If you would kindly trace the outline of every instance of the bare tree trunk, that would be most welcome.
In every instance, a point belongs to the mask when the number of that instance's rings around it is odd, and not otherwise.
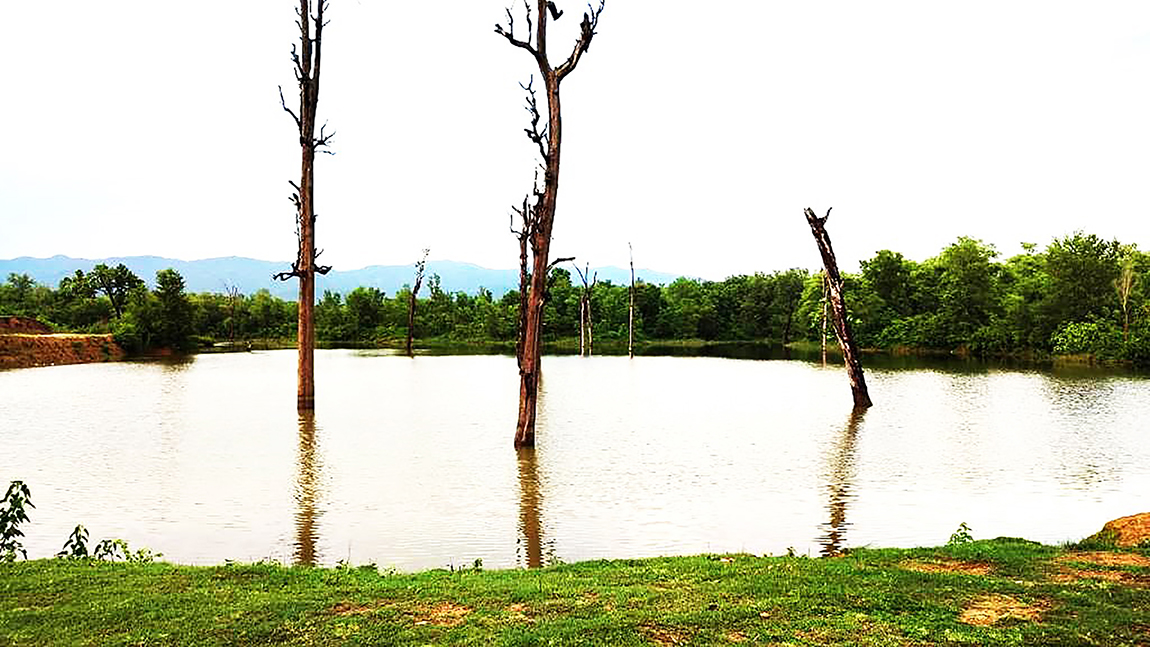
[[[553,68],[548,59],[547,36],[548,9],[550,4],[552,20],[561,15],[548,0],[537,0],[534,11],[529,2],[525,2],[527,17],[527,35],[524,41],[515,35],[513,11],[506,9],[507,25],[496,25],[495,31],[514,46],[526,50],[535,60],[544,83],[548,112],[547,125],[540,131],[539,124],[541,118],[532,81],[523,87],[528,94],[528,109],[532,117],[531,127],[526,130],[528,137],[539,147],[544,175],[541,191],[537,179],[534,192],[535,202],[530,206],[526,200],[521,215],[524,221],[522,233],[531,246],[533,258],[523,326],[520,335],[523,352],[518,365],[521,378],[519,412],[514,442],[517,447],[534,445],[538,383],[541,359],[540,348],[541,325],[548,272],[551,266],[548,260],[558,191],[562,127],[559,90],[562,80],[575,69],[582,56],[588,50],[606,0],[601,0],[599,7],[584,14],[579,37],[566,61]],[[532,36],[533,14],[535,21],[535,32]]]
[[[829,216],[830,209],[825,217],[819,219],[812,210],[807,208],[804,213],[820,251],[826,270],[829,298],[834,320],[834,329],[843,353],[855,408],[866,408],[872,406],[859,357],[859,352],[850,331],[843,292],[843,282],[838,270],[831,242],[824,225]]]
[[[585,356],[586,314],[586,301],[581,293],[579,304],[579,356]]]
[[[628,346],[628,354],[630,358],[634,357],[633,345],[634,317],[635,283],[635,277],[633,257],[633,249],[629,241],[630,270],[631,274],[631,282],[629,292],[629,308],[628,323],[629,327]]]
[[[322,41],[322,31],[326,23],[323,16],[327,3],[323,0],[318,1],[316,13],[312,14],[312,0],[300,0],[297,24],[300,29],[299,47],[293,46],[292,57],[300,93],[299,114],[287,107],[281,87],[280,91],[281,105],[297,124],[301,149],[301,180],[299,184],[291,183],[295,191],[291,198],[296,207],[298,249],[296,262],[292,266],[292,272],[276,273],[275,278],[285,280],[295,277],[299,279],[297,345],[299,354],[297,372],[297,408],[302,411],[314,409],[314,356],[315,334],[314,322],[315,274],[328,274],[331,267],[317,265],[316,260],[323,251],[317,251],[315,244],[314,177],[314,160],[316,151],[326,147],[334,134],[325,134],[325,127],[321,127],[319,137],[314,136],[320,84]],[[315,36],[311,38],[311,29],[314,25]]]
[[[239,292],[238,287],[229,283],[226,287],[226,291],[229,297],[229,309],[230,313],[229,324],[229,347],[234,347],[235,335],[235,320],[236,304]]]
[[[421,286],[424,275],[427,258],[429,253],[429,249],[424,249],[422,259],[415,264],[416,269],[416,273],[413,287],[410,294],[406,343],[406,353],[409,357],[413,357],[413,343],[415,319],[415,313],[417,301],[417,296]]]
[[[589,268],[581,270],[575,265],[576,270],[583,284],[583,290],[580,296],[580,355],[584,356],[586,349],[586,356],[593,355],[593,328],[591,308],[591,299],[594,287],[597,283],[597,271],[589,284],[588,282]]]

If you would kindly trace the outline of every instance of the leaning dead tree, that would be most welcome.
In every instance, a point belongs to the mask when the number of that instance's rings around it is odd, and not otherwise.
[[[326,23],[323,16],[327,3],[323,0],[319,0],[314,15],[312,11],[312,0],[300,0],[297,22],[300,32],[299,46],[292,45],[292,58],[300,94],[298,112],[288,107],[280,86],[280,95],[282,108],[293,118],[298,130],[302,156],[300,184],[290,182],[295,191],[290,198],[296,208],[297,257],[290,272],[277,273],[274,278],[283,281],[298,277],[299,285],[297,348],[298,354],[297,409],[302,410],[314,409],[314,356],[315,334],[314,322],[315,274],[328,274],[332,267],[318,265],[317,260],[322,253],[315,245],[314,176],[314,159],[317,151],[324,152],[334,133],[325,133],[326,125],[320,128],[319,137],[314,136],[320,84],[322,40],[322,31]]]
[[[628,354],[630,358],[634,357],[633,343],[634,333],[635,280],[635,276],[633,256],[633,249],[630,242],[628,244],[629,248],[631,280],[629,291],[628,334]]]
[[[537,394],[540,371],[540,334],[549,264],[550,247],[558,190],[562,128],[560,105],[560,84],[576,67],[589,48],[606,2],[601,0],[598,8],[589,6],[580,26],[580,34],[568,58],[555,68],[548,59],[547,33],[548,18],[558,20],[562,14],[550,0],[537,0],[533,9],[529,0],[524,0],[527,27],[524,36],[516,33],[512,8],[506,9],[507,25],[497,24],[494,30],[512,45],[529,53],[535,61],[543,81],[547,110],[547,122],[541,126],[542,117],[532,79],[523,88],[527,95],[527,108],[531,121],[525,132],[538,149],[541,159],[540,168],[543,172],[542,187],[537,174],[533,191],[523,203],[521,237],[521,288],[521,300],[526,293],[525,303],[521,301],[521,325],[518,354],[521,382],[515,446],[534,445]],[[532,255],[531,270],[526,279],[524,270],[527,245]]]
[[[593,291],[597,283],[597,271],[589,283],[588,278],[590,274],[589,267],[585,266],[584,270],[580,270],[577,265],[573,265],[580,278],[583,285],[583,289],[580,295],[579,321],[580,325],[580,341],[579,352],[580,356],[591,356],[593,352],[593,327],[591,313],[591,299]]]
[[[415,264],[416,272],[414,282],[409,299],[408,323],[406,341],[406,353],[409,357],[413,357],[413,343],[415,319],[415,313],[418,293],[420,289],[424,276],[429,249],[424,248],[422,259]]]
[[[833,317],[833,327],[844,356],[844,361],[851,387],[855,408],[866,408],[872,406],[859,357],[859,352],[851,334],[846,314],[846,309],[843,292],[843,281],[838,269],[830,238],[825,229],[825,224],[830,214],[830,208],[824,218],[820,218],[808,207],[804,213],[820,251],[825,268],[829,302]]]

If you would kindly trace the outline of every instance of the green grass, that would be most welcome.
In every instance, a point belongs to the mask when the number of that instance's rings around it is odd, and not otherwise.
[[[528,571],[433,571],[416,574],[378,573],[374,567],[325,569],[264,564],[207,567],[52,560],[0,564],[0,645],[732,645],[1145,645],[1150,643],[1150,569],[1138,566],[1089,566],[1090,576],[1071,570],[1082,564],[1060,561],[1070,549],[1045,546],[1021,540],[1002,539],[938,548],[902,550],[858,550],[836,558],[707,556],[588,562]],[[1035,611],[1034,618],[1006,617],[986,627],[959,622],[962,612],[980,599],[1009,600]],[[947,572],[957,564],[975,565],[978,573]]]

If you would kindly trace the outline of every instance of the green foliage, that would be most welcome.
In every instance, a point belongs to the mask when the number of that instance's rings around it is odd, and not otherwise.
[[[27,560],[27,554],[20,540],[24,535],[19,525],[28,521],[26,508],[34,508],[28,486],[19,480],[14,480],[10,484],[5,496],[0,502],[0,562],[14,562],[18,554]]]
[[[133,552],[128,544],[124,539],[102,539],[96,546],[92,554],[93,559],[101,561],[124,561],[128,563],[152,563],[163,556],[161,553],[155,553],[146,547]]]
[[[56,554],[56,558],[67,559],[83,559],[89,557],[88,543],[89,533],[87,529],[81,524],[77,524],[73,531],[65,543],[61,551]]]
[[[1091,354],[1101,359],[1115,359],[1124,355],[1123,333],[1112,324],[1104,322],[1092,321],[1090,322],[1073,322],[1065,324],[1052,335],[1051,344],[1055,353],[1064,355]]]
[[[77,278],[87,284],[93,291],[102,293],[107,298],[116,317],[122,316],[131,294],[145,289],[144,282],[121,263],[114,268],[110,268],[103,264],[96,265],[86,279],[80,274]]]
[[[946,545],[952,547],[972,543],[974,539],[971,533],[971,529],[965,522],[961,522],[958,528],[950,537]]]
[[[130,548],[129,543],[122,539],[104,539],[96,543],[95,547],[89,552],[89,531],[79,523],[68,538],[61,551],[56,554],[56,559],[81,560],[90,560],[114,562],[118,560],[129,563],[142,564],[152,563],[163,556],[159,553],[155,553],[145,547],[133,552]]]

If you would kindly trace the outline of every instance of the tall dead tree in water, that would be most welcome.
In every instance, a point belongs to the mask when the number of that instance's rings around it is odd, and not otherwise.
[[[406,353],[409,357],[413,357],[413,343],[416,305],[417,301],[417,296],[423,280],[429,249],[424,248],[422,259],[415,264],[416,272],[414,282],[409,299],[409,306],[406,342]]]
[[[558,20],[562,14],[550,0],[537,0],[534,11],[529,0],[524,0],[527,28],[524,38],[516,34],[511,8],[506,9],[507,25],[497,24],[494,30],[512,45],[525,50],[534,58],[544,84],[548,119],[546,125],[540,126],[541,117],[532,80],[522,88],[527,92],[527,109],[531,116],[531,124],[525,131],[530,140],[536,145],[542,158],[543,184],[539,187],[538,178],[533,192],[534,202],[524,201],[523,241],[529,243],[533,257],[520,336],[519,370],[521,378],[518,419],[514,442],[516,446],[534,445],[536,410],[540,362],[539,341],[549,263],[550,246],[558,191],[562,127],[560,105],[560,84],[577,66],[583,55],[588,51],[606,1],[601,0],[598,8],[589,6],[583,17],[578,38],[568,58],[556,68],[552,66],[548,58],[547,35],[548,11],[552,20]]]
[[[634,357],[633,343],[634,333],[634,312],[635,290],[635,277],[633,257],[633,249],[630,242],[628,244],[629,248],[630,262],[631,281],[629,289],[628,336],[628,354],[630,358]]]
[[[532,233],[536,225],[536,214],[530,203],[531,195],[524,197],[522,207],[512,207],[513,211],[520,216],[520,227],[517,231],[514,227],[514,217],[512,217],[511,232],[517,236],[520,251],[517,334],[516,350],[517,366],[522,370],[526,343],[528,299],[531,273],[529,269],[528,250]],[[563,262],[574,261],[576,257],[563,257],[551,262],[546,269],[548,276],[552,268]],[[537,334],[534,342],[537,356],[540,338]],[[543,296],[543,304],[548,299],[548,293],[545,288]]]
[[[576,264],[574,266],[584,286],[580,296],[580,307],[579,312],[580,322],[580,356],[591,356],[593,352],[593,327],[591,313],[591,299],[593,291],[597,283],[597,271],[593,276],[592,280],[588,283],[588,278],[590,274],[589,267],[581,271]]]
[[[859,357],[859,351],[851,335],[843,293],[843,281],[839,272],[830,239],[825,229],[825,223],[830,214],[830,208],[824,218],[820,218],[808,207],[804,213],[820,251],[826,271],[826,276],[829,301],[832,310],[834,331],[841,347],[851,387],[855,408],[866,408],[872,406]]]
[[[323,15],[328,3],[319,0],[313,15],[311,0],[300,0],[297,23],[300,31],[300,42],[292,47],[292,58],[300,94],[299,112],[288,107],[280,87],[281,106],[294,120],[298,130],[302,156],[300,183],[290,182],[295,190],[291,199],[296,208],[296,224],[298,244],[297,257],[291,271],[276,274],[275,278],[282,281],[298,278],[299,286],[297,347],[298,353],[297,409],[302,410],[314,410],[314,357],[315,331],[314,324],[315,274],[328,274],[332,267],[318,265],[316,261],[322,251],[315,247],[314,174],[314,159],[317,151],[324,152],[334,133],[325,133],[326,125],[320,128],[319,137],[314,136],[320,84],[322,40],[322,31],[326,23]]]

